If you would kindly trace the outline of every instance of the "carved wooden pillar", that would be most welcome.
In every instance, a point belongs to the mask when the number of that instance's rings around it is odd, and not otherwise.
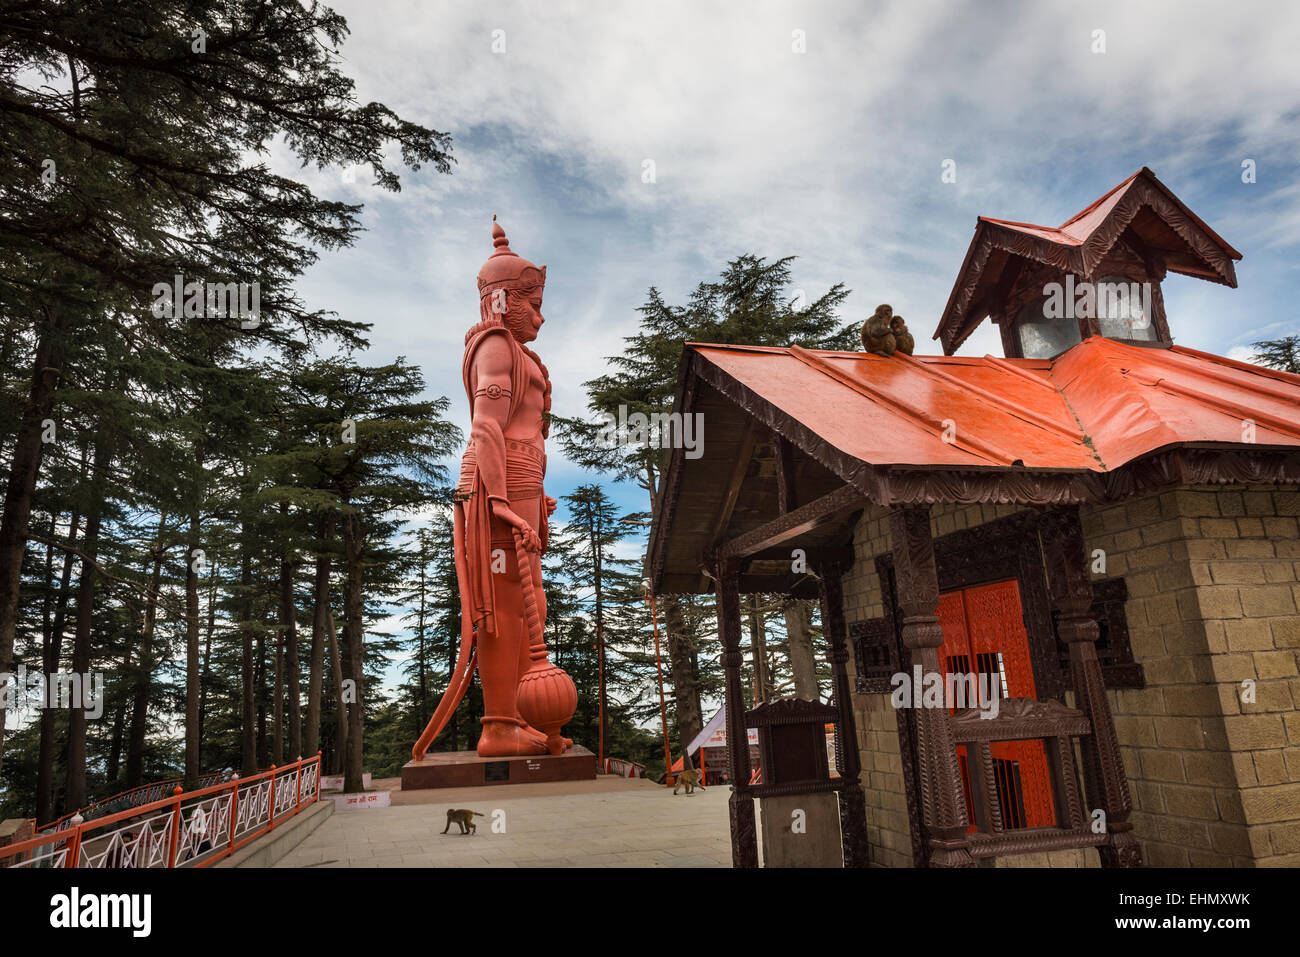
[[[749,792],[751,772],[748,736],[744,721],[745,707],[740,672],[742,660],[740,648],[741,626],[738,583],[739,563],[735,558],[713,558],[712,573],[717,583],[717,610],[725,683],[725,721],[730,782],[732,788],[729,805],[734,867],[758,867],[758,856],[754,801]]]
[[[974,867],[966,834],[968,824],[963,786],[947,708],[922,708],[917,701],[916,721],[921,809],[929,840],[929,864],[933,867]],[[891,508],[890,525],[898,604],[902,618],[902,641],[911,651],[912,663],[921,665],[923,674],[942,673],[938,653],[944,639],[938,617],[939,592],[928,506],[898,506]]]
[[[1105,812],[1108,840],[1099,850],[1103,867],[1134,867],[1142,865],[1141,850],[1128,820],[1133,806],[1095,646],[1100,631],[1090,612],[1093,596],[1086,551],[1076,514],[1058,512],[1048,513],[1040,530],[1052,603],[1057,615],[1058,634],[1069,650],[1071,684],[1075,697],[1075,707],[1087,714],[1092,733],[1079,739],[1089,811],[1100,808]]]
[[[839,801],[844,867],[868,867],[870,863],[865,816],[865,797],[859,780],[861,769],[850,685],[847,673],[848,643],[843,611],[842,568],[838,562],[824,562],[819,569],[822,623],[832,665],[834,695],[838,711],[835,746],[837,768],[841,778]]]

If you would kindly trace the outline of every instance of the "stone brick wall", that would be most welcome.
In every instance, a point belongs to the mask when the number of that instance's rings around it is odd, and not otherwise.
[[[1124,576],[1128,587],[1127,617],[1134,658],[1145,667],[1146,689],[1108,691],[1135,806],[1133,822],[1149,866],[1300,866],[1300,498],[1298,489],[1209,487],[1171,490],[1080,512],[1087,548],[1105,552],[1106,569],[1096,577]],[[854,695],[873,862],[883,866],[911,866],[911,847],[895,715],[887,695]],[[890,548],[887,511],[870,507],[860,520],[854,539],[856,563],[844,582],[846,621],[855,622],[885,613],[873,559]],[[936,506],[931,513],[935,538],[1015,513],[1018,506]],[[1096,852],[1089,850],[998,861],[999,866],[1095,866]],[[1253,681],[1254,701],[1242,701],[1243,681]]]
[[[1106,551],[1107,574],[1125,576],[1129,594],[1126,610],[1134,656],[1145,667],[1147,689],[1108,692],[1135,805],[1133,821],[1149,866],[1300,866],[1300,697],[1297,656],[1300,645],[1300,492],[1294,489],[1223,489],[1215,487],[1175,490],[1081,512],[1088,547]],[[1252,681],[1255,701],[1243,701],[1244,681]]]

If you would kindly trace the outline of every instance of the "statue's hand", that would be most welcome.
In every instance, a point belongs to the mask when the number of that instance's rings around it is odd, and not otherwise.
[[[549,496],[545,496],[546,510],[547,518],[554,513],[557,507],[558,503],[557,499],[548,495]]]
[[[510,508],[507,503],[497,500],[493,500],[492,505],[493,513],[497,518],[518,530],[522,538],[525,549],[531,552],[541,552],[541,543],[537,533],[530,524]]]

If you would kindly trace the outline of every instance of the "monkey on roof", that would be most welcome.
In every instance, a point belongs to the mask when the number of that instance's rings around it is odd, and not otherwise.
[[[890,327],[895,338],[898,351],[909,355],[913,355],[914,345],[914,337],[908,330],[905,320],[900,316],[894,315],[891,320]]]
[[[887,304],[881,304],[864,324],[861,333],[861,340],[864,351],[888,357],[899,351],[911,355],[914,348],[914,338],[908,330],[904,318],[893,315],[892,307]]]

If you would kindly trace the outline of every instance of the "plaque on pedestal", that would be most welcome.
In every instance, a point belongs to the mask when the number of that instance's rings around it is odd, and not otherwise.
[[[474,751],[446,752],[428,752],[420,761],[410,760],[402,769],[402,790],[406,790],[582,780],[594,780],[596,776],[596,759],[594,754],[579,744],[560,755],[532,755],[501,758],[482,758]]]

